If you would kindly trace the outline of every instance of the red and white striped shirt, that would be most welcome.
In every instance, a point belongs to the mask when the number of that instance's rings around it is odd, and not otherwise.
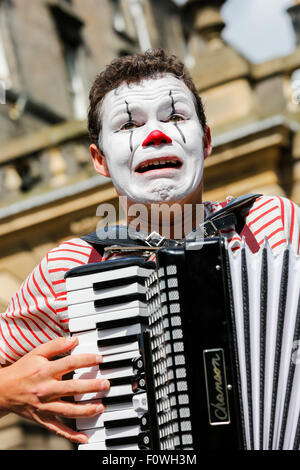
[[[66,271],[74,267],[87,264],[92,248],[88,243],[77,238],[62,243],[61,245],[49,251],[40,263],[27,278],[16,293],[11,299],[5,312],[0,314],[0,361],[12,363],[37,346],[57,337],[68,335],[68,313],[64,275]],[[256,200],[245,216],[245,221],[259,244],[262,245],[266,236],[274,253],[278,253],[289,239],[297,255],[300,251],[300,208],[295,204],[286,198],[269,196],[262,196]],[[227,239],[231,249],[236,250],[240,249],[241,238],[233,228],[221,232]],[[212,202],[204,202],[206,216],[222,208],[224,203]],[[226,204],[231,202],[232,196],[225,199]]]

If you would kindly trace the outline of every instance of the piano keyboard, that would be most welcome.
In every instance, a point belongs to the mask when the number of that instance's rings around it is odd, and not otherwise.
[[[88,435],[88,443],[79,445],[78,450],[130,450],[149,449],[153,447],[153,441],[156,437],[155,421],[148,408],[147,384],[145,379],[144,358],[145,354],[149,355],[151,351],[146,349],[147,335],[146,328],[148,324],[145,281],[155,268],[155,264],[142,258],[125,259],[122,267],[120,260],[91,264],[70,270],[66,275],[67,296],[70,333],[78,337],[78,344],[71,354],[92,353],[102,354],[103,362],[98,366],[76,369],[74,379],[107,378],[112,386],[102,401],[105,406],[104,414],[91,418],[81,418],[76,420],[76,428]],[[88,402],[100,399],[103,393],[95,392],[75,396],[75,402]]]

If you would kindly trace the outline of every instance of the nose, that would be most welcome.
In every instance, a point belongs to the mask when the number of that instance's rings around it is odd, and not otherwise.
[[[164,143],[172,143],[172,139],[165,134],[159,130],[154,130],[149,134],[143,142],[142,145],[142,147],[146,147],[152,145],[156,145],[156,146],[160,145]]]

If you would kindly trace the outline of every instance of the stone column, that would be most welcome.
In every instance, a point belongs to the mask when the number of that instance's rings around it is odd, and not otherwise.
[[[225,24],[221,16],[220,9],[226,0],[188,0],[188,1],[183,10],[184,24],[185,33],[187,38],[189,53],[196,58],[200,53],[222,47],[223,43],[221,36],[222,31],[225,26]]]
[[[294,2],[295,4],[287,9],[288,14],[290,15],[293,26],[296,39],[296,45],[299,46],[300,44],[300,2],[299,0],[295,0]]]

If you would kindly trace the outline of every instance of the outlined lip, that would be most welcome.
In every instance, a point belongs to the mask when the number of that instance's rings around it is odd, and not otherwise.
[[[178,169],[182,167],[183,162],[182,161],[178,156],[173,155],[170,155],[166,156],[159,156],[152,158],[144,160],[137,165],[134,170],[135,172],[140,173],[144,173],[148,171],[153,171],[153,168],[145,171],[142,171],[142,167],[146,165],[151,166],[153,163],[158,161],[163,162],[172,160],[173,162],[177,162],[177,167],[171,166],[167,166],[163,167],[166,169],[170,168],[174,169]],[[157,170],[159,169],[158,167]]]

